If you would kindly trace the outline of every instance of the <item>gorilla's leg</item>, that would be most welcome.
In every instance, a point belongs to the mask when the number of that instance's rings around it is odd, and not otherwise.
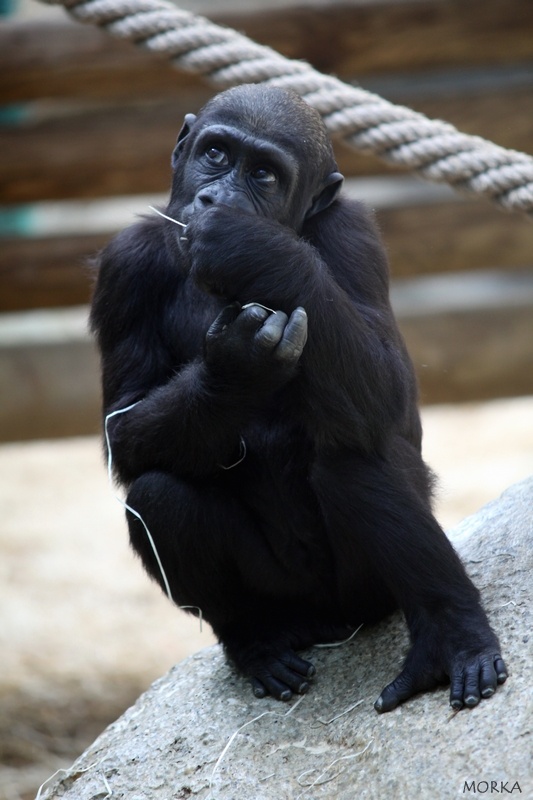
[[[313,665],[295,655],[294,648],[299,646],[297,618],[281,599],[287,584],[286,572],[273,554],[245,507],[229,493],[208,481],[193,483],[179,480],[166,473],[149,472],[136,479],[129,492],[126,502],[142,519],[127,511],[127,516],[132,546],[140,556],[147,571],[165,590],[165,582],[146,529],[150,532],[175,603],[192,611],[199,609],[225,647],[227,653],[243,673],[251,677],[255,694],[260,697],[269,693],[280,699],[289,699],[293,692],[304,693],[314,672]]]
[[[312,482],[324,514],[336,560],[339,582],[345,604],[353,591],[357,609],[362,607],[364,619],[380,606],[380,595],[392,597],[403,610],[410,630],[412,646],[401,674],[384,689],[376,703],[377,711],[387,711],[418,692],[426,691],[447,680],[451,681],[450,702],[454,708],[476,705],[482,697],[489,697],[506,678],[505,664],[501,658],[498,640],[491,629],[480,603],[479,594],[471,582],[451,544],[431,513],[418,487],[411,486],[405,473],[378,456],[365,456],[345,450],[320,458],[315,466]],[[371,575],[365,609],[359,582],[353,580],[354,568],[361,556],[366,560]]]

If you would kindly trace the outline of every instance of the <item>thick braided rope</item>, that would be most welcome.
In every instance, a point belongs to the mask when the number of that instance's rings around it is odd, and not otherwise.
[[[533,157],[521,152],[505,149],[479,137],[462,133],[450,124],[429,118],[406,107],[395,105],[374,94],[318,72],[305,62],[287,59],[270,48],[256,44],[242,34],[180,9],[165,0],[43,0],[48,3],[64,5],[77,21],[99,25],[113,35],[130,40],[149,50],[167,55],[176,68],[200,75],[219,88],[245,83],[264,83],[294,90],[321,113],[331,135],[343,137],[348,143],[359,150],[372,153],[388,163],[415,171],[430,180],[449,183],[457,188],[484,195],[505,207],[533,213]]]

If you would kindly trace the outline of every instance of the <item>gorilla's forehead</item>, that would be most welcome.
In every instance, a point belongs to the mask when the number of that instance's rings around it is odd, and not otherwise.
[[[332,155],[331,143],[327,131],[319,114],[297,95],[277,88],[251,85],[236,87],[215,96],[200,113],[199,118],[206,125],[219,123],[226,124],[247,134],[273,143],[300,160],[318,159],[322,163],[329,161]]]

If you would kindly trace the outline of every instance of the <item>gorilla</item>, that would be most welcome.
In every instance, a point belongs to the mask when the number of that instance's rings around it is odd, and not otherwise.
[[[371,624],[400,607],[408,625],[411,646],[400,674],[384,688],[374,707],[387,712],[413,695],[449,681],[452,708],[470,707],[491,696],[507,676],[497,639],[488,622],[477,591],[431,511],[432,475],[421,458],[421,431],[414,371],[389,304],[387,258],[376,226],[366,207],[339,194],[343,183],[322,118],[297,96],[276,88],[250,85],[220,93],[196,115],[187,114],[172,156],[173,181],[165,213],[144,218],[118,235],[101,254],[90,319],[101,354],[104,414],[116,477],[126,489],[130,538],[145,567],[176,604],[205,617],[234,665],[250,679],[255,696],[285,699],[307,691],[316,669],[297,652],[319,642],[343,638],[360,623]]]

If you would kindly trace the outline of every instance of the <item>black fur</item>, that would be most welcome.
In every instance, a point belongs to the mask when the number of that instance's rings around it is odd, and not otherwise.
[[[430,510],[431,476],[422,459],[415,375],[389,305],[387,259],[374,221],[362,205],[338,196],[341,181],[320,117],[296,97],[272,88],[242,87],[219,95],[196,117],[188,114],[173,156],[173,189],[166,213],[187,225],[185,230],[159,217],[144,219],[115,238],[103,253],[92,309],[92,324],[101,351],[105,415],[141,400],[133,409],[110,420],[109,427],[116,475],[128,489],[128,503],[141,514],[155,540],[176,604],[199,607],[237,666],[251,678],[255,694],[284,698],[306,690],[315,669],[294,652],[319,641],[345,636],[349,625],[376,621],[398,606],[404,610],[413,645],[401,675],[383,690],[375,708],[386,711],[412,695],[450,678],[452,706],[474,705],[505,679],[505,666],[476,591]],[[131,541],[152,578],[163,582],[141,522],[128,514]]]

